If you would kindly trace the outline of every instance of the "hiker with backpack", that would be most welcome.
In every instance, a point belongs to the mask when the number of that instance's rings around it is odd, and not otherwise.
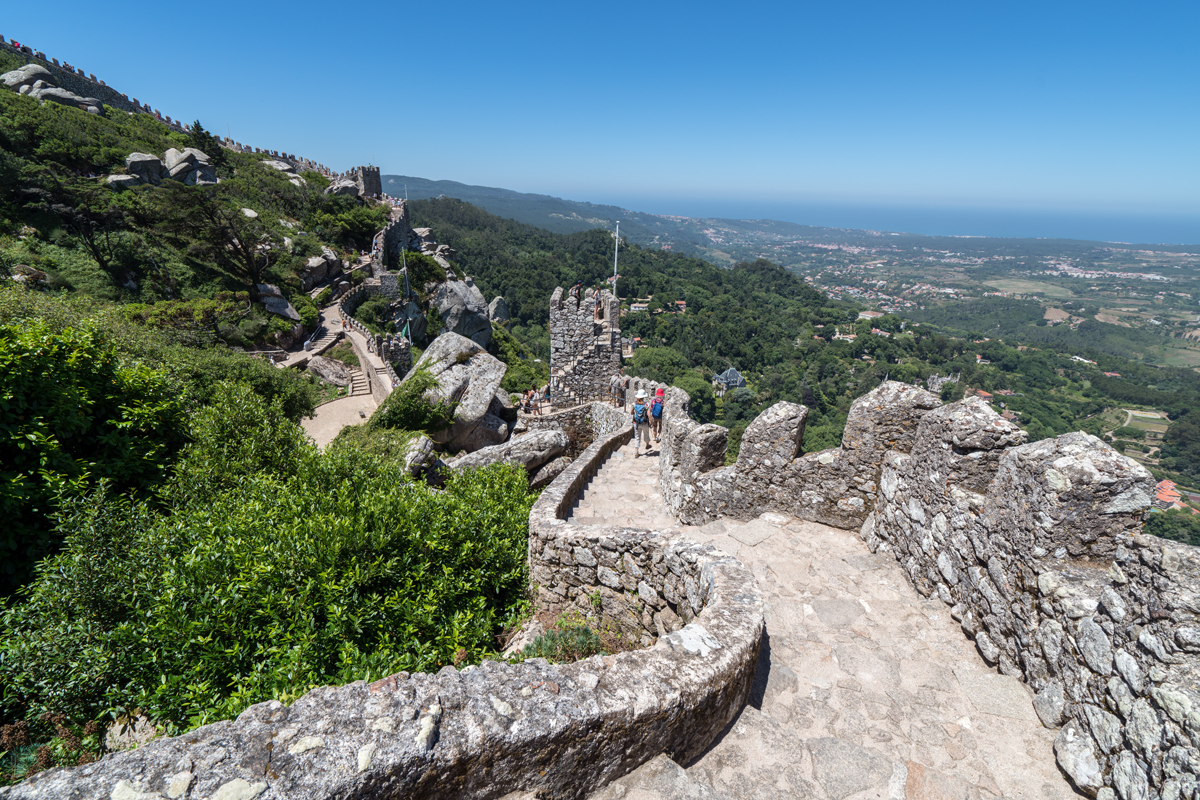
[[[641,442],[645,442],[647,455],[650,449],[650,411],[645,390],[639,388],[631,413],[635,428],[635,457],[641,456],[639,450]]]
[[[650,404],[650,414],[651,430],[655,444],[660,442],[663,410],[665,399],[665,389],[659,388]]]

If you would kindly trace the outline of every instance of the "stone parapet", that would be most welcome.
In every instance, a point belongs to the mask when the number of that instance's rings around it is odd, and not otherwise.
[[[488,662],[461,670],[447,666],[434,675],[399,673],[379,681],[312,690],[290,707],[271,700],[248,708],[235,720],[207,725],[180,737],[159,740],[82,767],[48,770],[0,793],[7,798],[99,800],[120,797],[160,800],[169,797],[254,797],[263,800],[340,797],[496,798],[515,790],[556,798],[580,798],[664,751],[683,761],[700,755],[743,706],[751,687],[763,628],[763,600],[753,576],[736,560],[712,548],[659,532],[580,528],[561,519],[591,471],[633,433],[623,418],[620,426],[599,438],[543,492],[530,515],[530,562],[539,591],[568,601],[601,596],[601,603],[654,643],[651,647],[557,666],[537,658],[520,663]],[[595,408],[590,415],[603,426],[617,423],[614,414]]]
[[[1004,673],[1026,680],[1036,692],[1035,709],[1046,727],[1062,727],[1054,746],[1059,764],[1080,790],[1093,797],[1192,797],[1200,784],[1200,621],[1200,554],[1195,548],[1142,535],[1141,525],[1154,493],[1154,478],[1141,466],[1094,437],[1078,432],[1024,445],[1025,432],[999,417],[986,403],[974,398],[929,412],[918,424],[909,454],[889,451],[884,461],[877,502],[861,533],[873,552],[892,552],[920,593],[942,599],[986,661]]]
[[[721,517],[749,520],[768,510],[843,528],[858,528],[873,508],[884,454],[891,449],[906,451],[911,445],[918,420],[941,401],[928,392],[897,382],[887,382],[853,403],[840,447],[815,453],[800,454],[808,410],[802,405],[781,402],[764,411],[745,431],[736,464],[724,466],[728,430],[716,425],[702,425],[689,418],[687,393],[667,387],[660,461],[660,488],[671,512],[686,524],[702,524]],[[637,387],[658,388],[657,384],[634,380]]]

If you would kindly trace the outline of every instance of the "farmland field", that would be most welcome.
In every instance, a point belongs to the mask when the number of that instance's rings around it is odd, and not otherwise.
[[[985,282],[986,285],[1002,291],[1026,294],[1042,293],[1047,297],[1065,298],[1074,297],[1075,293],[1064,287],[1054,284],[1037,281],[1021,279],[999,279]]]

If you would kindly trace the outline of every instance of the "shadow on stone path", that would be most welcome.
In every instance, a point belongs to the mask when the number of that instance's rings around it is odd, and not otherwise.
[[[755,575],[766,597],[767,634],[750,702],[721,738],[692,765],[676,765],[663,756],[591,796],[595,800],[650,798],[818,798],[822,800],[970,800],[992,798],[1040,800],[1079,797],[1057,769],[1052,748],[1055,732],[1043,728],[1034,714],[1029,687],[986,666],[941,602],[920,597],[891,557],[872,555],[856,533],[768,513],[746,524],[722,519],[701,527],[680,526],[667,515],[657,491],[657,455],[634,459],[631,443],[610,457],[582,493],[569,519],[580,525],[624,525],[660,529],[675,528],[697,541],[710,542],[740,559]]]

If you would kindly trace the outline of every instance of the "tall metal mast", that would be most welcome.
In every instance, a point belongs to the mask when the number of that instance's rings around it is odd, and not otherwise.
[[[613,288],[613,293],[614,297],[617,296],[616,290],[617,276],[617,268],[619,245],[619,221],[616,221],[616,231],[614,249],[614,259]]]

